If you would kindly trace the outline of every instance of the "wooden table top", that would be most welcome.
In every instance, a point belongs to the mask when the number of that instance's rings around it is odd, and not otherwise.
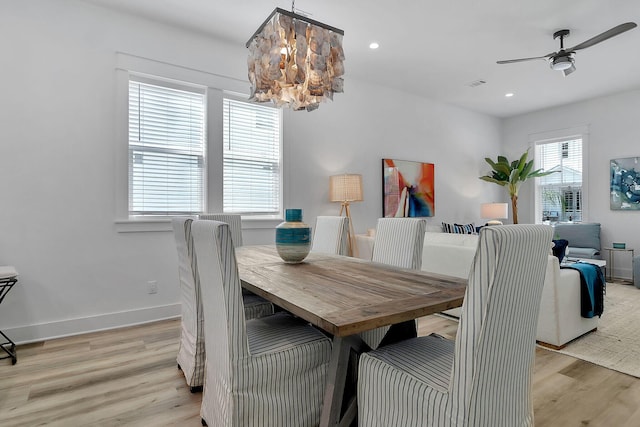
[[[312,253],[301,264],[285,264],[279,256],[274,246],[244,246],[236,249],[239,272],[243,287],[267,299],[316,326],[336,336],[346,336],[383,326],[407,321],[462,305],[468,280],[419,271],[403,269],[349,257]]]

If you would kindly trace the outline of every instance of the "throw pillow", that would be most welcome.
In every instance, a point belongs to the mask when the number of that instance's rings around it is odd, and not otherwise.
[[[461,230],[460,233],[463,234],[474,234],[476,233],[476,229],[474,223],[469,223],[471,224],[460,225],[462,224],[454,224],[454,227]]]
[[[442,228],[443,232],[447,233],[462,234],[476,234],[475,229],[475,225],[472,223],[463,225],[459,224],[451,224],[442,222]]]
[[[568,241],[564,239],[556,239],[558,240],[553,240],[554,245],[552,249],[553,255],[557,257],[558,258],[560,263],[562,263],[562,261],[565,255],[566,249],[568,245]]]

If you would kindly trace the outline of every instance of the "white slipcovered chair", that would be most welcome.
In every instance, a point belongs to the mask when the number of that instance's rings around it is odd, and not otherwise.
[[[349,218],[340,216],[318,216],[316,222],[313,238],[311,252],[327,253],[347,256],[349,252],[348,239]]]
[[[200,214],[198,219],[205,220],[211,220],[223,222],[228,224],[232,236],[233,242],[235,248],[243,246],[242,224],[241,219],[241,215],[239,214],[209,213],[211,214]]]
[[[426,223],[425,219],[411,218],[378,218],[375,239],[372,256],[372,261],[403,268],[420,270],[421,266]],[[361,337],[370,348],[375,349],[380,345],[390,327],[386,326],[361,333]]]
[[[372,256],[372,261],[409,269],[421,269],[422,256],[426,223],[425,219],[411,218],[379,218],[377,224],[375,239]]]
[[[197,267],[202,283],[201,287],[205,322],[206,370],[201,412],[203,423],[217,427],[318,426],[332,342],[326,336],[303,321],[285,313],[245,321],[240,283],[233,244],[227,224],[214,221],[196,221],[193,225],[194,246],[199,261]]]
[[[362,355],[360,360],[358,390],[359,421],[368,427],[476,426],[499,427],[534,426],[531,390],[535,345],[536,327],[549,247],[552,237],[552,228],[542,225],[507,225],[494,227],[485,227],[481,230],[478,249],[474,258],[457,333],[456,340],[452,341],[434,335],[407,340]]]
[[[178,365],[183,372],[187,383],[192,392],[201,391],[204,379],[205,354],[202,303],[200,284],[200,280],[197,273],[197,260],[194,253],[191,229],[193,218],[174,218],[172,222],[178,258],[178,268],[181,296],[182,315],[181,324],[181,336],[177,360]],[[244,296],[245,315],[249,318],[259,317],[273,314],[274,308],[272,304],[254,294]]]

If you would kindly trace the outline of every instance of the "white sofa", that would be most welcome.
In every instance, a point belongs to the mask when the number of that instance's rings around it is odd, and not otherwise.
[[[580,316],[580,279],[579,274],[576,270],[568,269],[560,269],[558,259],[550,254],[547,267],[540,309],[537,334],[537,341],[541,344],[556,349],[564,347],[567,343],[597,328],[599,317],[588,319]],[[478,235],[468,235],[437,232],[426,232],[425,237],[422,264],[422,270],[456,277],[467,278],[475,255],[478,239]],[[359,258],[370,259],[375,240],[373,236],[356,235]],[[459,315],[459,308],[445,312],[455,316]]]

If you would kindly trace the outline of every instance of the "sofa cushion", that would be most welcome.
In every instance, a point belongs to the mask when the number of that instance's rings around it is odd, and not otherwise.
[[[567,224],[561,223],[554,226],[554,234],[557,239],[563,239],[568,240],[570,249],[572,256],[574,256],[573,252],[574,248],[591,248],[599,252],[601,247],[600,236],[600,223],[571,223]]]
[[[567,249],[566,254],[567,257],[578,258],[592,259],[596,259],[600,253],[599,251],[593,248],[579,248],[573,247],[570,243]]]

